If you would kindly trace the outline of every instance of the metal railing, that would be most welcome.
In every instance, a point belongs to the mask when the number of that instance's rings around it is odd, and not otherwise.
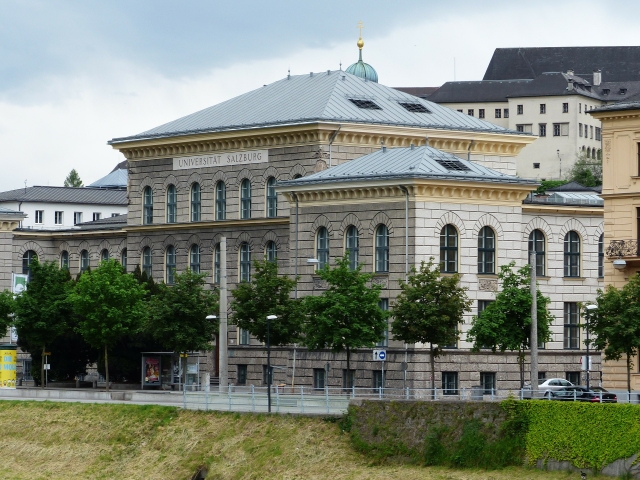
[[[638,240],[629,239],[631,240],[611,240],[610,243],[605,252],[608,257],[632,257],[639,256],[639,249]]]
[[[335,387],[328,387],[317,389],[307,386],[292,387],[273,385],[271,400],[272,413],[324,414],[341,414],[346,412],[350,401],[354,399],[405,400],[438,401],[502,401],[509,398],[520,400],[530,400],[533,395],[530,389],[496,390],[479,387],[446,389],[374,388],[353,387],[348,389]],[[221,392],[217,389],[209,391],[183,391],[183,409],[247,412],[267,412],[268,406],[267,387],[245,386],[230,386]],[[617,403],[640,403],[640,393],[634,392],[630,393],[617,391],[613,392],[617,397]],[[572,400],[580,401],[579,394],[574,392],[574,398],[558,398],[542,390],[534,391],[533,397],[541,400],[564,401]],[[605,393],[599,392],[599,398],[591,401],[606,403]]]

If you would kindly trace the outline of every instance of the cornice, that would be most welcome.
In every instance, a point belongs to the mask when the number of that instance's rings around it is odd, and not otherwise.
[[[20,221],[18,220],[14,220],[0,219],[0,232],[12,231],[19,227],[20,223]]]
[[[599,120],[613,120],[635,118],[640,118],[640,109],[636,109],[634,110],[605,111],[599,112],[590,112],[590,115]]]
[[[637,197],[638,200],[640,200],[640,191],[635,191],[634,192],[630,192],[608,193],[603,193],[599,194],[600,197],[606,200],[606,199],[629,198]]]
[[[52,239],[67,238],[71,237],[76,238],[107,237],[126,236],[126,229],[120,229],[116,230],[110,229],[112,230],[70,231],[14,231],[14,238],[48,238]]]
[[[289,225],[289,217],[264,218],[260,218],[239,220],[211,221],[176,223],[150,224],[152,225],[128,225],[125,229],[126,232],[134,232],[163,231],[167,230],[174,231],[178,230],[209,229],[219,229],[233,227],[241,227],[269,225]]]
[[[340,124],[334,123],[318,122],[314,123],[197,134],[154,139],[136,140],[114,144],[112,147],[120,151],[131,161],[213,153],[218,152],[285,147],[312,144],[328,144],[332,135]],[[534,141],[538,137],[498,133],[379,125],[344,123],[333,141],[333,145],[356,146],[377,148],[383,143],[389,148],[425,145],[428,136],[429,146],[450,152],[464,154],[468,153],[501,156],[516,156],[522,148]]]
[[[571,215],[600,216],[604,216],[604,208],[598,208],[580,207],[572,206],[555,206],[526,204],[522,204],[522,213],[545,214],[555,214],[553,213]]]

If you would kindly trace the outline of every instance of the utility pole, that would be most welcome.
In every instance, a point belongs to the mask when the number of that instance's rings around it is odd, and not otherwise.
[[[220,298],[219,302],[220,308],[219,341],[219,391],[222,393],[227,391],[228,387],[228,333],[227,310],[227,240],[223,235],[220,242]]]
[[[532,297],[531,312],[531,327],[530,350],[530,364],[531,384],[532,398],[536,398],[535,393],[538,388],[538,341],[537,308],[536,261],[535,241],[534,243],[533,249],[530,253],[531,279],[531,284],[530,288]]]

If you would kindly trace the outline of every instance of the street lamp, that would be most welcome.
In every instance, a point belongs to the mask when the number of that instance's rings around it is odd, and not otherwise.
[[[268,413],[271,413],[271,389],[272,377],[270,357],[270,321],[279,318],[275,315],[269,315],[266,317],[267,321],[267,375],[268,397]]]
[[[586,306],[586,357],[586,384],[587,390],[590,390],[590,366],[589,345],[589,323],[590,315],[592,311],[598,308],[596,304],[590,304]]]

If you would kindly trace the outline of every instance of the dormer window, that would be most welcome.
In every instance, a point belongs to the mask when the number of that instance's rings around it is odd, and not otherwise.
[[[602,91],[603,95],[608,95],[610,93],[610,89],[603,89]]]
[[[457,160],[451,159],[436,159],[436,162],[444,168],[450,171],[470,171],[471,169],[461,162]]]
[[[364,109],[369,109],[380,110],[383,109],[374,102],[370,100],[364,99],[350,98],[349,101],[351,102],[359,108]]]
[[[420,103],[408,102],[399,102],[400,105],[408,111],[414,113],[430,113],[432,112],[425,107],[425,106]],[[469,115],[473,116],[473,110],[468,110],[470,111]]]
[[[625,95],[627,93],[627,89],[625,88],[620,88],[620,92],[619,90],[620,95]]]

